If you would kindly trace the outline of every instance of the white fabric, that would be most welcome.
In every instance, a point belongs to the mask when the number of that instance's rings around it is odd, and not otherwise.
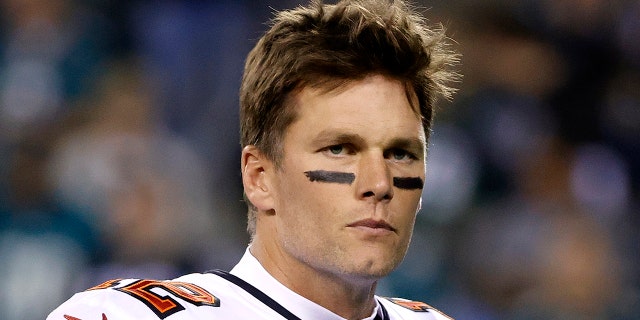
[[[230,272],[251,284],[258,289],[266,293],[284,307],[300,318],[312,320],[343,320],[343,318],[317,304],[314,303],[299,295],[282,284],[273,277],[266,271],[255,257],[250,252],[248,248],[244,255],[240,261]],[[373,320],[379,307],[376,303],[376,307],[372,315],[364,320]]]
[[[281,315],[240,287],[214,274],[191,274],[169,281],[141,281],[137,279],[126,279],[117,281],[99,288],[78,293],[51,313],[47,320],[134,320],[147,319],[188,320],[203,319],[211,320],[220,319],[284,319]],[[274,279],[248,251],[230,273],[256,287],[303,320],[342,320],[343,318],[297,294]],[[381,313],[380,302],[389,314],[388,320],[407,319],[437,320],[449,319],[432,309],[417,312],[398,305],[385,298],[376,297],[378,302],[375,311],[365,320],[373,320],[377,311]],[[210,294],[215,297],[218,304],[214,306],[211,302],[204,299]]]

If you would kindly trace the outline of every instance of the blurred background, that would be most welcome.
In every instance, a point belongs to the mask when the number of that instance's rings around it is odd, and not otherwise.
[[[262,33],[273,11],[299,5],[293,0],[217,1],[0,0],[0,283],[0,315],[7,320],[40,319],[73,293],[115,277],[172,278],[184,273],[232,267],[244,251],[248,240],[239,168],[238,91],[245,56]],[[640,2],[633,0],[451,0],[415,1],[432,23],[443,22],[463,56],[464,79],[453,102],[441,102],[429,151],[423,210],[419,214],[409,254],[398,270],[380,284],[379,294],[426,301],[458,319],[640,319]]]

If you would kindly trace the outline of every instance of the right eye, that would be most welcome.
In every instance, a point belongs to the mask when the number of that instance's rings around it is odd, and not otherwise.
[[[339,154],[343,153],[344,149],[345,149],[343,145],[335,145],[327,148],[327,150],[331,153],[335,155],[339,155]]]
[[[355,153],[355,149],[351,145],[347,144],[337,144],[329,146],[328,146],[320,150],[322,152],[330,156],[342,156],[351,155]]]

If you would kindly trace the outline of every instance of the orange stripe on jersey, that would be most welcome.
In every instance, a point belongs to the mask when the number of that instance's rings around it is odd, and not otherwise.
[[[83,320],[72,316],[66,315],[64,315],[64,318],[67,320]],[[103,312],[102,315],[102,320],[108,320],[105,314]]]
[[[435,310],[436,309],[427,304],[423,302],[404,299],[398,298],[390,298],[386,297],[384,298],[400,306],[404,307],[413,311],[422,312],[427,311],[431,309]]]
[[[119,282],[123,279],[113,279],[115,280],[110,280],[96,286],[90,288],[85,291],[87,291],[103,289],[105,289],[113,287],[119,284]]]
[[[398,298],[392,298],[384,297],[389,301],[395,304],[416,312],[429,312],[429,309],[439,313],[449,319],[452,319],[439,311],[435,308],[423,302],[404,299]]]

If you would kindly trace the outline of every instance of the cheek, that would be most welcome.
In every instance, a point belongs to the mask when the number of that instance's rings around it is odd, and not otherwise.
[[[342,185],[314,182],[301,180],[292,182],[283,188],[283,192],[279,202],[280,213],[282,218],[289,221],[282,221],[290,227],[301,230],[314,230],[319,231],[339,220],[339,214],[338,205],[347,203],[344,198],[344,195],[349,194],[349,190]],[[294,229],[289,232],[299,232]]]
[[[417,208],[419,204],[423,189],[421,188],[407,189],[403,189],[398,187],[394,187],[396,192],[395,195],[399,198],[400,202],[404,204],[408,207],[412,206]]]
[[[400,197],[396,203],[399,207],[397,212],[401,213],[400,217],[405,225],[410,225],[412,226],[415,220],[417,212],[419,208],[421,199],[421,193],[418,191],[399,191],[403,193],[408,193]]]
[[[303,219],[309,219],[309,213],[315,210],[318,210],[318,206],[324,198],[318,196],[319,188],[307,179],[305,175],[301,172],[294,177],[290,175],[285,179],[281,180],[279,184],[278,197],[277,204],[275,208],[277,214],[281,215],[285,218],[295,221]]]
[[[279,217],[277,234],[283,246],[292,252],[296,252],[296,255],[305,256],[310,252],[317,252],[327,245],[326,240],[334,232],[339,220],[336,216],[337,209],[332,205],[338,201],[326,191],[332,187],[319,185],[308,182],[293,183],[288,186],[281,200],[279,210],[275,212]]]

